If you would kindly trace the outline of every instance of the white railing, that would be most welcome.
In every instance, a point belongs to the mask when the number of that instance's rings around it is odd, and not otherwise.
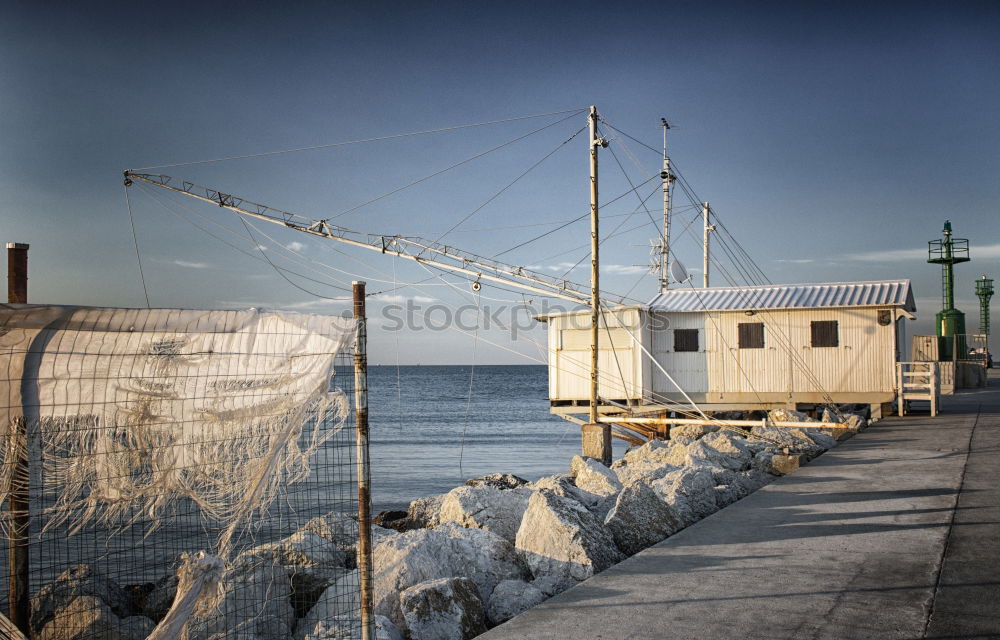
[[[938,371],[938,362],[897,362],[898,415],[905,415],[907,402],[911,400],[925,400],[930,402],[930,415],[933,417],[937,415],[939,406],[940,386],[940,377]]]

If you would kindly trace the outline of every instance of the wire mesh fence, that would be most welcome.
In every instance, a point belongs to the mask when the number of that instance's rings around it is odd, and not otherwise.
[[[0,590],[0,610],[30,638],[90,639],[187,637],[193,640],[310,638],[334,631],[341,637],[360,636],[359,587],[355,556],[358,536],[353,395],[354,319],[256,312],[102,309],[0,305],[0,488]]]

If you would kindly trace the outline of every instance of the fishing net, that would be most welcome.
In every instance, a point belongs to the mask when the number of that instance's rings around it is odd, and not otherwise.
[[[0,570],[0,607],[13,618],[25,592],[30,596],[30,637],[89,638],[288,638],[328,588],[338,584],[345,615],[355,608],[353,550],[357,535],[353,430],[350,425],[353,372],[349,359],[357,329],[354,319],[253,311],[140,310],[0,305],[0,361],[6,374],[0,383],[0,546],[10,554],[10,540],[22,540],[28,547],[27,589],[7,586],[16,569]]]

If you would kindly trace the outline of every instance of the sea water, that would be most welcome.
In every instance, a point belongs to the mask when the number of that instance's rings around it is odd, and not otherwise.
[[[415,498],[446,492],[472,478],[494,472],[511,473],[532,481],[553,473],[568,472],[571,458],[581,452],[580,427],[549,413],[547,367],[536,365],[496,366],[455,366],[373,366],[369,368],[369,396],[371,475],[373,510],[403,509]],[[615,456],[623,454],[626,444],[614,440]]]

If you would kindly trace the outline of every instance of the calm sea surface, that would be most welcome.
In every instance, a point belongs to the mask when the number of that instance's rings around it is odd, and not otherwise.
[[[509,366],[385,366],[369,367],[373,510],[405,508],[411,499],[449,491],[467,479],[495,472],[512,473],[531,480],[555,473],[568,471],[571,457],[580,453],[579,427],[549,413],[546,366]],[[614,440],[615,456],[623,454],[626,444]],[[472,379],[471,404],[469,400],[470,375]]]

